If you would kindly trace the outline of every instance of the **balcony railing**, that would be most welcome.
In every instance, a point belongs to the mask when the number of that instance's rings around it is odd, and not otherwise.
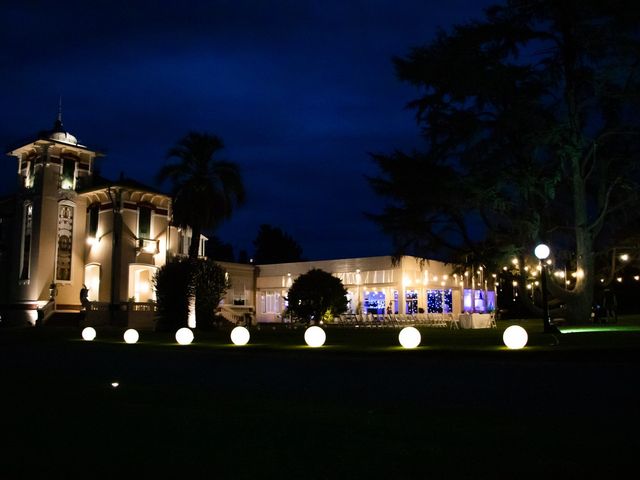
[[[153,254],[157,254],[159,250],[158,245],[159,244],[158,240],[149,239],[141,238],[137,238],[137,245],[136,249],[138,254],[143,253]]]

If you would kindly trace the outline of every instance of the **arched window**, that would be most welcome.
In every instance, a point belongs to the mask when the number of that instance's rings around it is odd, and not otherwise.
[[[85,266],[84,284],[88,289],[88,301],[99,301],[100,285],[100,280],[101,268],[100,264],[93,263]]]
[[[153,285],[153,279],[158,269],[156,266],[148,264],[129,264],[129,280],[128,297],[135,302],[142,302],[155,301],[156,297]]]

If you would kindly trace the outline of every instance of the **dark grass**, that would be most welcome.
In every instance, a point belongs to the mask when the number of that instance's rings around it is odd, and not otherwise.
[[[142,334],[140,344],[125,345],[118,330],[99,330],[96,342],[81,342],[78,329],[0,330],[1,447],[0,478],[61,478],[129,476],[169,478],[512,478],[616,476],[637,464],[639,416],[640,333],[636,319],[623,320],[612,329],[551,336],[542,334],[537,321],[522,322],[530,333],[530,346],[518,352],[501,347],[502,322],[497,330],[465,331],[423,329],[423,346],[408,352],[397,347],[397,330],[327,328],[327,348],[302,348],[303,328],[252,329],[252,345],[241,347],[228,346],[228,331],[199,334],[191,346],[178,346],[169,334]]]

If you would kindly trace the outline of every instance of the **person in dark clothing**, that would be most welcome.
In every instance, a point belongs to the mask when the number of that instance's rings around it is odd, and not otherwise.
[[[604,312],[604,316],[602,319],[603,323],[617,323],[617,300],[615,292],[611,288],[606,288],[603,293],[603,298],[602,305]]]
[[[80,301],[83,308],[83,309],[87,309],[89,305],[88,294],[88,289],[84,283],[80,291]]]

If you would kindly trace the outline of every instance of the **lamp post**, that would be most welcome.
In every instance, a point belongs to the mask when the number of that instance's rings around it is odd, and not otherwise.
[[[547,277],[546,268],[543,261],[549,257],[550,253],[550,248],[545,244],[540,244],[535,247],[534,252],[535,256],[539,259],[541,270],[541,286],[542,292],[543,314],[543,329],[544,333],[557,333],[557,328],[551,324],[549,312],[547,285]]]

